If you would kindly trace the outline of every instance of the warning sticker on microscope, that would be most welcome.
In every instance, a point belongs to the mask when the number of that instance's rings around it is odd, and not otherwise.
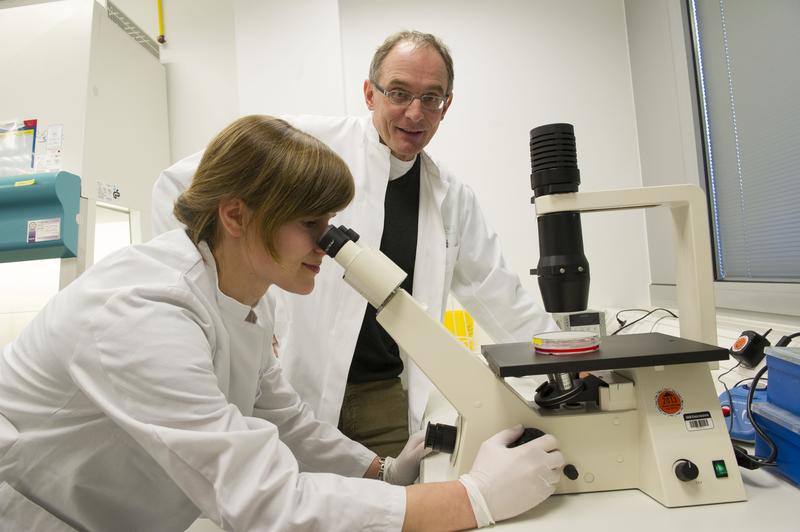
[[[706,430],[714,429],[714,426],[710,412],[704,412],[687,413],[683,415],[687,430],[691,431]]]
[[[658,411],[665,415],[672,416],[679,414],[683,409],[683,399],[677,392],[671,389],[662,389],[656,394],[655,401]]]

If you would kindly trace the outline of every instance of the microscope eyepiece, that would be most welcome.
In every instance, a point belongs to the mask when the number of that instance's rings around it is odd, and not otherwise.
[[[451,425],[428,422],[425,438],[424,447],[437,452],[442,452],[452,454],[455,450],[457,439],[457,427]]]
[[[357,232],[342,225],[337,228],[330,224],[327,229],[320,238],[318,242],[319,247],[329,256],[334,258],[345,243],[349,241],[357,241],[360,237]]]

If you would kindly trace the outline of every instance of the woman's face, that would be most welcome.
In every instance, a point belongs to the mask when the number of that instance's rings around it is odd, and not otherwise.
[[[250,254],[255,270],[263,272],[269,284],[274,284],[289,292],[300,294],[309,294],[313,289],[316,276],[319,272],[325,252],[316,244],[327,228],[332,214],[316,217],[308,217],[286,223],[279,228],[275,238],[275,246],[279,261],[275,260],[264,247],[260,239],[253,235],[249,239],[251,250]]]

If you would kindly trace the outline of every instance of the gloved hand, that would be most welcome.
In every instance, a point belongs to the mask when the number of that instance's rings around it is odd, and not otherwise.
[[[389,457],[385,457],[384,478],[385,481],[392,484],[405,486],[413,483],[419,475],[420,465],[421,459],[431,451],[424,448],[425,430],[421,430],[411,435],[403,449],[400,453],[397,458]]]
[[[564,463],[563,455],[557,450],[558,442],[554,436],[547,434],[520,446],[513,448],[506,447],[522,435],[523,426],[517,426],[500,432],[482,443],[470,472],[461,476],[460,480],[465,487],[470,498],[478,526],[487,526],[497,521],[516,516],[539,504],[552,494],[560,477],[560,470]]]

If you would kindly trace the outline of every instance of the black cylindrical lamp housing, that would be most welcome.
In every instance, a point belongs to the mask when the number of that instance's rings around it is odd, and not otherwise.
[[[537,220],[540,257],[537,269],[533,271],[537,276],[545,308],[549,312],[572,312],[587,309],[590,279],[588,262],[584,254],[580,213],[572,211],[540,215]],[[531,183],[535,198],[545,195],[578,191],[580,173],[577,164],[576,145],[573,126],[564,122],[537,127],[530,131],[530,149],[532,170]]]
[[[556,123],[541,126],[530,130],[530,151],[532,171],[531,178],[531,186],[534,192],[534,197],[555,193],[572,192],[577,192],[580,181],[580,172],[577,165],[576,144],[573,125],[564,123]]]

